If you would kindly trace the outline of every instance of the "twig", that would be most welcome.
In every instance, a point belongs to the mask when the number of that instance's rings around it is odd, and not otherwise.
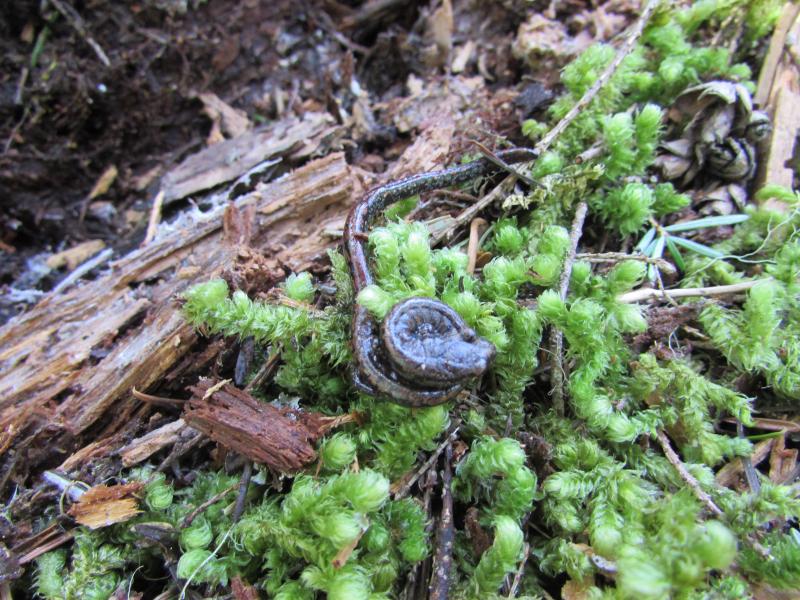
[[[140,246],[141,247],[145,246],[151,242],[155,237],[161,218],[163,202],[165,197],[165,192],[162,190],[159,191],[154,200],[151,209],[145,236]]]
[[[484,145],[476,140],[470,140],[471,143],[476,146],[484,157],[486,159],[508,173],[515,176],[530,186],[535,187],[539,186],[539,183],[524,174],[501,159],[493,152]]]
[[[414,600],[427,597],[427,586],[426,582],[428,581],[431,561],[431,556],[416,564],[409,575],[404,590],[403,597],[407,600]],[[436,485],[438,476],[436,469],[428,470],[425,480],[419,487],[424,490],[422,501],[422,511],[426,515],[425,534],[429,537],[433,528],[433,521],[431,518],[431,511],[432,491]]]
[[[156,472],[162,472],[178,458],[189,451],[196,446],[209,440],[209,439],[199,432],[184,443],[179,443],[171,450],[169,454],[159,465],[156,470]]]
[[[624,303],[633,303],[651,299],[669,299],[689,297],[701,297],[733,294],[745,291],[750,289],[762,281],[768,281],[772,278],[763,278],[755,280],[742,282],[736,284],[708,287],[686,288],[667,290],[661,290],[650,288],[641,289],[628,292],[617,297],[618,301]]]
[[[630,254],[622,252],[607,252],[605,253],[580,253],[576,254],[576,260],[584,260],[591,263],[616,263],[628,260],[634,260],[652,264],[669,274],[677,273],[675,267],[668,261],[662,258],[651,257],[640,254]]]
[[[709,494],[703,490],[695,477],[689,472],[673,449],[667,436],[663,430],[657,430],[657,438],[667,459],[676,469],[683,480],[688,485],[695,495],[711,512],[717,516],[723,515],[723,511],[715,504]]]
[[[56,537],[36,547],[18,558],[18,563],[21,565],[27,564],[39,556],[56,548],[63,544],[68,542],[73,539],[74,535],[72,531],[62,533]]]
[[[719,517],[724,515],[723,511],[715,504],[709,494],[703,490],[695,477],[689,473],[673,449],[667,436],[663,430],[657,430],[657,438],[667,459],[676,469],[680,476],[689,487],[695,495],[715,516]],[[756,539],[751,534],[745,538],[752,548],[763,558],[768,558],[771,552],[766,548]]]
[[[393,495],[395,500],[403,499],[409,493],[410,489],[422,475],[426,473],[438,459],[438,458],[445,449],[455,438],[460,428],[460,423],[457,422],[453,429],[444,440],[436,449],[429,458],[408,480],[401,483],[397,488]]]
[[[433,563],[433,571],[429,588],[429,600],[446,600],[449,596],[449,591],[451,584],[451,573],[455,532],[453,518],[453,499],[451,490],[452,478],[452,446],[448,444],[445,451],[444,466],[442,472],[442,505],[437,532],[437,548]]]
[[[431,236],[431,245],[434,246],[443,241],[449,241],[463,224],[471,221],[479,212],[499,199],[508,195],[513,188],[515,180],[515,176],[508,176],[493,189],[492,191],[456,216],[449,227]]]
[[[529,557],[530,551],[530,544],[526,542],[523,548],[523,556],[510,588],[507,598],[510,599],[515,597],[524,571],[524,568]]]
[[[459,200],[465,201],[471,203],[477,202],[478,198],[471,194],[464,192],[456,190],[441,189],[433,192],[434,196],[441,196],[453,198]]]
[[[109,67],[111,64],[109,59],[103,50],[87,31],[82,19],[75,9],[65,1],[61,0],[48,0],[56,9],[85,41],[93,50],[104,66]]]
[[[175,399],[171,398],[147,394],[138,390],[135,387],[131,389],[131,395],[138,400],[148,404],[169,407],[182,407],[186,402],[186,400]]]
[[[245,386],[245,391],[249,393],[256,389],[269,378],[277,367],[280,356],[279,352],[275,352],[270,355],[250,382]]]
[[[182,528],[186,528],[190,526],[195,518],[206,509],[219,501],[224,497],[239,487],[239,484],[234,484],[205,501],[192,511],[184,520],[182,524]]]
[[[554,128],[549,131],[535,147],[541,156],[556,139],[588,105],[617,70],[621,63],[631,52],[636,42],[643,32],[644,28],[655,9],[660,4],[660,0],[650,0],[642,11],[636,23],[630,28],[622,45],[617,52],[614,58],[600,75],[594,83]]]
[[[480,233],[479,229],[488,225],[487,221],[480,217],[473,220],[470,226],[470,232],[467,252],[468,258],[467,273],[472,275],[474,272],[477,260],[478,246],[480,238]]]
[[[108,261],[113,256],[113,249],[108,248],[80,265],[74,270],[57,285],[53,289],[51,293],[55,294],[61,292],[70,287],[75,283],[83,276],[98,266]]]
[[[550,336],[550,343],[553,350],[551,376],[553,400],[553,405],[557,414],[563,416],[565,412],[564,399],[563,343],[563,333],[558,327],[553,327]],[[559,284],[559,295],[562,301],[566,299],[572,270],[576,255],[578,243],[581,236],[584,223],[588,208],[587,202],[582,202],[577,206],[570,233],[570,245],[564,260],[564,265]]]
[[[331,563],[334,569],[339,569],[345,565],[357,546],[367,529],[368,528],[363,528],[353,540],[340,549],[336,556],[332,559]]]
[[[240,482],[237,500],[232,517],[233,523],[236,523],[244,512],[245,502],[248,489],[252,473],[252,460],[246,460],[244,465]]]

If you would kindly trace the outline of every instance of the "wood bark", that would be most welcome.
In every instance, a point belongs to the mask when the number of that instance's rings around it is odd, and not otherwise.
[[[285,473],[296,471],[316,459],[316,453],[312,444],[325,432],[327,424],[334,420],[318,414],[287,408],[278,408],[273,405],[258,400],[246,392],[227,383],[221,385],[210,379],[204,379],[191,388],[194,395],[185,408],[183,418],[185,422],[223,446],[233,450],[255,461]]]

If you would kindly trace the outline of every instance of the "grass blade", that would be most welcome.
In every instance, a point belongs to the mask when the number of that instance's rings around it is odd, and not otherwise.
[[[751,216],[744,214],[738,214],[734,215],[726,215],[707,217],[691,221],[677,223],[663,228],[664,230],[673,233],[727,225],[734,225],[748,220]]]
[[[678,247],[675,243],[672,237],[667,237],[666,241],[668,249],[675,262],[676,265],[680,272],[684,273],[686,272],[685,263]]]
[[[645,250],[650,244],[654,238],[656,234],[656,228],[650,228],[645,234],[635,247],[634,250],[642,252],[644,254],[648,254]]]
[[[672,239],[674,244],[678,245],[702,255],[711,258],[721,258],[725,256],[723,253],[707,246],[681,237],[673,236]]]

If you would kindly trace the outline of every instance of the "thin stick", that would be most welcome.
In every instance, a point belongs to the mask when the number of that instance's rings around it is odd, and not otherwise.
[[[673,449],[667,436],[663,430],[657,430],[657,438],[667,459],[676,469],[680,476],[696,496],[711,512],[717,516],[723,515],[723,511],[715,504],[708,493],[703,490],[695,477],[689,472]]]
[[[564,395],[563,346],[563,333],[557,326],[551,329],[550,342],[553,350],[551,376],[553,400],[553,405],[557,414],[562,416],[565,414]],[[570,245],[564,260],[564,265],[559,284],[559,295],[562,301],[566,299],[572,270],[588,207],[584,201],[577,206],[570,233]]]
[[[98,266],[108,261],[113,255],[113,249],[108,248],[80,265],[74,270],[57,285],[53,289],[51,293],[55,294],[61,292],[70,287],[75,283],[83,276]]]
[[[530,551],[530,544],[525,542],[523,550],[523,556],[508,594],[506,598],[510,599],[515,597],[524,571],[524,568],[529,557]]]
[[[624,303],[633,303],[653,299],[669,299],[689,297],[700,297],[724,295],[739,293],[750,289],[762,281],[768,281],[772,278],[763,278],[755,280],[743,282],[735,284],[709,287],[687,288],[668,290],[661,290],[649,288],[636,290],[623,294],[617,297],[618,301]]]
[[[541,156],[556,139],[588,105],[617,70],[621,63],[632,51],[636,42],[642,34],[644,28],[655,9],[660,4],[660,0],[650,0],[642,11],[640,17],[628,31],[626,38],[614,58],[600,75],[594,83],[554,128],[549,131],[535,147]]]
[[[616,263],[628,260],[634,260],[657,266],[661,270],[669,274],[677,273],[675,267],[668,261],[662,258],[651,257],[639,254],[630,254],[622,252],[608,252],[604,253],[579,253],[575,256],[577,260],[584,260],[591,263]]]
[[[471,203],[477,202],[478,198],[471,194],[464,192],[456,190],[441,189],[433,192],[434,196],[449,197],[455,199],[460,200]]]
[[[141,247],[145,246],[152,241],[155,237],[161,218],[163,202],[165,197],[164,190],[158,192],[153,202],[150,213],[145,237],[140,246]]]
[[[238,483],[228,487],[224,490],[213,496],[201,504],[190,513],[184,520],[182,524],[182,528],[186,528],[190,526],[195,518],[206,509],[219,501],[227,495],[239,487]]]
[[[156,472],[162,472],[171,464],[180,457],[196,446],[209,440],[199,432],[184,443],[179,443],[175,445],[168,455],[159,465],[156,470]]]
[[[469,141],[478,148],[485,158],[506,172],[517,177],[530,186],[535,187],[539,185],[536,181],[525,175],[501,159],[484,145],[474,139]]]
[[[109,67],[111,64],[109,59],[101,47],[92,37],[87,31],[82,19],[75,9],[67,3],[60,0],[48,0],[76,31],[86,42],[93,50],[104,66]]]
[[[138,400],[149,404],[170,407],[182,407],[186,402],[186,400],[175,399],[147,394],[138,390],[135,387],[131,389],[131,395]]]
[[[393,495],[395,500],[399,500],[407,495],[410,489],[422,475],[429,471],[438,458],[448,445],[455,439],[460,427],[460,423],[457,423],[444,441],[440,444],[429,458],[408,480],[399,485]]]
[[[488,225],[487,221],[482,218],[475,218],[470,225],[470,232],[467,252],[468,258],[467,273],[471,275],[475,273],[474,272],[477,260],[478,247],[480,239],[480,233],[479,229]]]
[[[453,551],[455,532],[453,518],[453,499],[451,490],[452,478],[451,462],[452,458],[452,446],[448,444],[445,451],[444,466],[442,472],[442,505],[437,532],[437,545],[429,589],[429,600],[446,600],[449,596],[449,590],[451,586],[451,571],[453,559]]]
[[[431,236],[431,245],[434,246],[443,241],[449,241],[461,227],[464,224],[471,221],[477,214],[497,200],[508,195],[513,188],[515,180],[515,176],[508,176],[501,182],[490,192],[485,196],[467,208],[454,218],[453,223],[446,229]]]

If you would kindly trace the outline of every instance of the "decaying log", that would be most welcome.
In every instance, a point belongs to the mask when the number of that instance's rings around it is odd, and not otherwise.
[[[246,392],[226,383],[222,386],[210,379],[203,379],[197,385],[190,388],[194,395],[187,404],[184,413],[185,422],[223,446],[233,450],[253,460],[282,472],[296,471],[316,459],[316,453],[312,445],[328,428],[332,419],[319,414],[288,408],[279,408],[256,399]]]
[[[111,271],[66,293],[47,296],[33,309],[0,329],[0,448],[8,448],[13,438],[37,417],[76,435],[91,426],[113,405],[115,414],[123,414],[128,404],[137,402],[129,392],[134,387],[144,391],[191,349],[197,335],[183,319],[173,298],[192,284],[206,280],[233,266],[242,248],[236,243],[229,243],[222,232],[223,209],[177,228],[112,264]],[[338,241],[323,234],[327,228],[341,228],[358,184],[341,154],[334,154],[314,161],[275,182],[259,185],[254,191],[236,200],[239,211],[252,207],[256,219],[249,245],[271,257],[266,261],[277,270],[284,265],[293,270],[303,270]]]

